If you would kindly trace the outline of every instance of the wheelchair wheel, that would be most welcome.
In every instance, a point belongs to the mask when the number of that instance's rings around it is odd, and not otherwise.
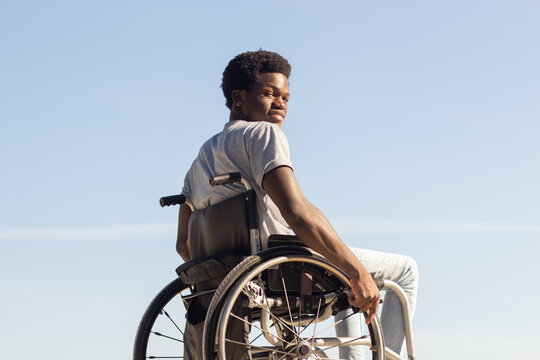
[[[137,360],[169,358],[167,359],[183,358],[184,354],[183,334],[186,320],[186,303],[184,297],[190,295],[190,288],[178,278],[167,285],[151,302],[143,316],[139,325],[135,340],[133,358]]]
[[[339,330],[343,323],[334,316],[348,311],[353,316],[357,316],[348,303],[350,285],[348,277],[325,259],[304,248],[292,249],[288,247],[271,249],[245,259],[224,279],[211,302],[203,332],[204,360],[271,359],[337,359],[348,358],[347,351],[364,351],[371,354],[371,359],[384,360],[385,355],[383,335],[377,318],[359,335],[360,329],[353,335],[346,336]]]

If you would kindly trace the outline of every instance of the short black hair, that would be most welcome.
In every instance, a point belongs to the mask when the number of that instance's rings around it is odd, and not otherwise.
[[[263,50],[258,51],[244,52],[233,58],[228,64],[223,73],[221,88],[226,99],[226,105],[230,110],[232,107],[232,90],[250,90],[258,75],[266,73],[280,73],[289,78],[291,70],[291,67],[287,60],[277,53]]]

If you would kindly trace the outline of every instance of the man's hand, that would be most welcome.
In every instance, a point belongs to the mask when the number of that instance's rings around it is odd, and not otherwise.
[[[350,278],[351,286],[351,293],[349,297],[349,303],[353,306],[357,307],[362,311],[367,313],[366,324],[371,322],[377,313],[380,297],[380,293],[375,283],[369,274],[360,278]]]

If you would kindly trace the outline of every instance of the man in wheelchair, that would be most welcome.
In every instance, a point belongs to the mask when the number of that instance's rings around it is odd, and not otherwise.
[[[245,189],[240,182],[212,187],[207,180],[214,175],[237,172],[251,185],[255,194],[260,241],[263,249],[267,248],[272,234],[295,235],[303,243],[347,274],[350,280],[350,290],[339,295],[336,284],[340,275],[328,274],[328,281],[324,282],[320,275],[303,270],[304,277],[295,290],[300,298],[308,298],[313,302],[324,302],[324,297],[335,296],[329,305],[318,310],[336,318],[346,318],[337,326],[344,336],[353,336],[359,324],[359,315],[353,316],[342,310],[351,305],[365,314],[365,323],[371,322],[377,314],[380,298],[379,289],[373,279],[384,278],[395,282],[405,291],[411,315],[415,306],[418,274],[415,262],[410,257],[361,249],[351,249],[344,244],[321,211],[306,199],[294,174],[286,137],[280,128],[286,117],[290,95],[288,80],[291,68],[287,60],[275,53],[260,50],[240,54],[230,61],[223,74],[222,87],[230,117],[223,130],[204,143],[186,176],[182,192],[187,200],[180,208],[178,229],[177,250],[185,261],[229,251],[247,256],[252,253],[245,240],[245,227],[236,225],[241,213]],[[400,301],[392,291],[387,291],[381,315],[382,327],[387,347],[400,354],[404,337],[402,307]],[[234,347],[246,340],[246,318],[254,316],[266,317],[265,312],[244,314],[231,306],[230,310],[241,314],[231,320],[237,329],[236,340],[231,340],[227,351],[235,351]],[[200,340],[202,329],[188,326],[184,341],[186,359],[201,358]],[[291,325],[286,325],[274,336],[264,332],[271,342],[280,336],[287,337],[287,333],[301,313],[310,311],[304,301],[294,313],[290,311]],[[250,280],[239,293],[257,303],[258,281]],[[274,280],[267,278],[259,280],[271,289],[274,285],[274,296],[279,299],[280,276]],[[340,358],[358,358],[353,346],[340,348]],[[196,313],[204,314],[212,297],[207,295],[207,300]],[[228,205],[212,215],[204,209],[220,207],[219,203]],[[218,286],[219,282],[198,285],[200,290]],[[291,300],[284,294],[281,305]],[[291,266],[298,266],[306,262],[295,262]],[[189,323],[201,323],[201,319],[195,319]],[[269,267],[267,273],[271,275],[273,267]]]

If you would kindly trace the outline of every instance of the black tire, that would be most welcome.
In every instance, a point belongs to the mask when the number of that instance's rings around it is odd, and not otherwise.
[[[245,294],[249,284],[261,284],[260,289],[271,283],[268,276],[263,281],[263,273],[269,269],[281,269],[282,265],[295,267],[302,266],[302,272],[307,271],[304,266],[308,267],[311,274],[320,273],[310,286],[317,285],[321,289],[325,287],[334,289],[337,283],[342,293],[327,303],[326,307],[335,307],[341,309],[349,306],[345,294],[350,287],[348,278],[345,274],[322,257],[304,248],[295,248],[288,247],[271,249],[247,258],[233,269],[223,281],[217,290],[210,305],[203,332],[203,360],[236,360],[240,358],[247,358],[242,352],[250,352],[251,357],[260,359],[275,358],[275,354],[290,353],[294,346],[300,342],[308,343],[311,348],[309,358],[317,358],[319,353],[324,353],[336,346],[319,347],[309,343],[305,335],[300,336],[305,329],[314,325],[310,322],[300,331],[301,326],[289,325],[285,332],[290,332],[288,340],[279,337],[279,331],[275,339],[280,345],[273,345],[269,343],[264,345],[257,345],[251,342],[246,347],[247,335],[245,341],[238,337],[238,325],[246,324],[248,331],[261,331],[258,340],[262,336],[261,326],[255,324],[255,312],[246,313],[245,303],[249,300]],[[374,360],[385,360],[384,338],[377,317],[368,327],[369,339],[365,340]],[[271,314],[272,311],[282,311],[284,310],[262,310],[268,303],[261,305],[259,312],[260,319],[265,311],[272,317],[274,328],[288,326],[279,324],[280,320],[289,316]],[[291,306],[287,303],[285,307],[289,309],[291,321],[301,318],[305,322],[310,318],[307,312],[303,314],[300,306],[300,315],[291,313]],[[284,287],[286,282],[298,284],[298,281],[291,281],[282,272],[280,276]],[[319,286],[326,281],[321,279],[331,279],[332,286]],[[290,359],[298,355],[290,355],[284,356],[279,355],[278,358]],[[317,311],[317,318],[322,307],[319,301]],[[220,330],[228,335],[218,337]],[[229,331],[236,333],[229,337]],[[315,329],[313,335],[310,339],[315,338]],[[265,287],[264,294],[269,291]],[[225,346],[232,346],[225,350]]]
[[[182,282],[180,278],[177,278],[160,291],[152,301],[146,310],[141,320],[138,328],[134,345],[133,356],[133,360],[142,360],[158,358],[183,358],[183,334],[185,323],[185,304],[181,297],[182,291],[188,291],[189,287]]]

